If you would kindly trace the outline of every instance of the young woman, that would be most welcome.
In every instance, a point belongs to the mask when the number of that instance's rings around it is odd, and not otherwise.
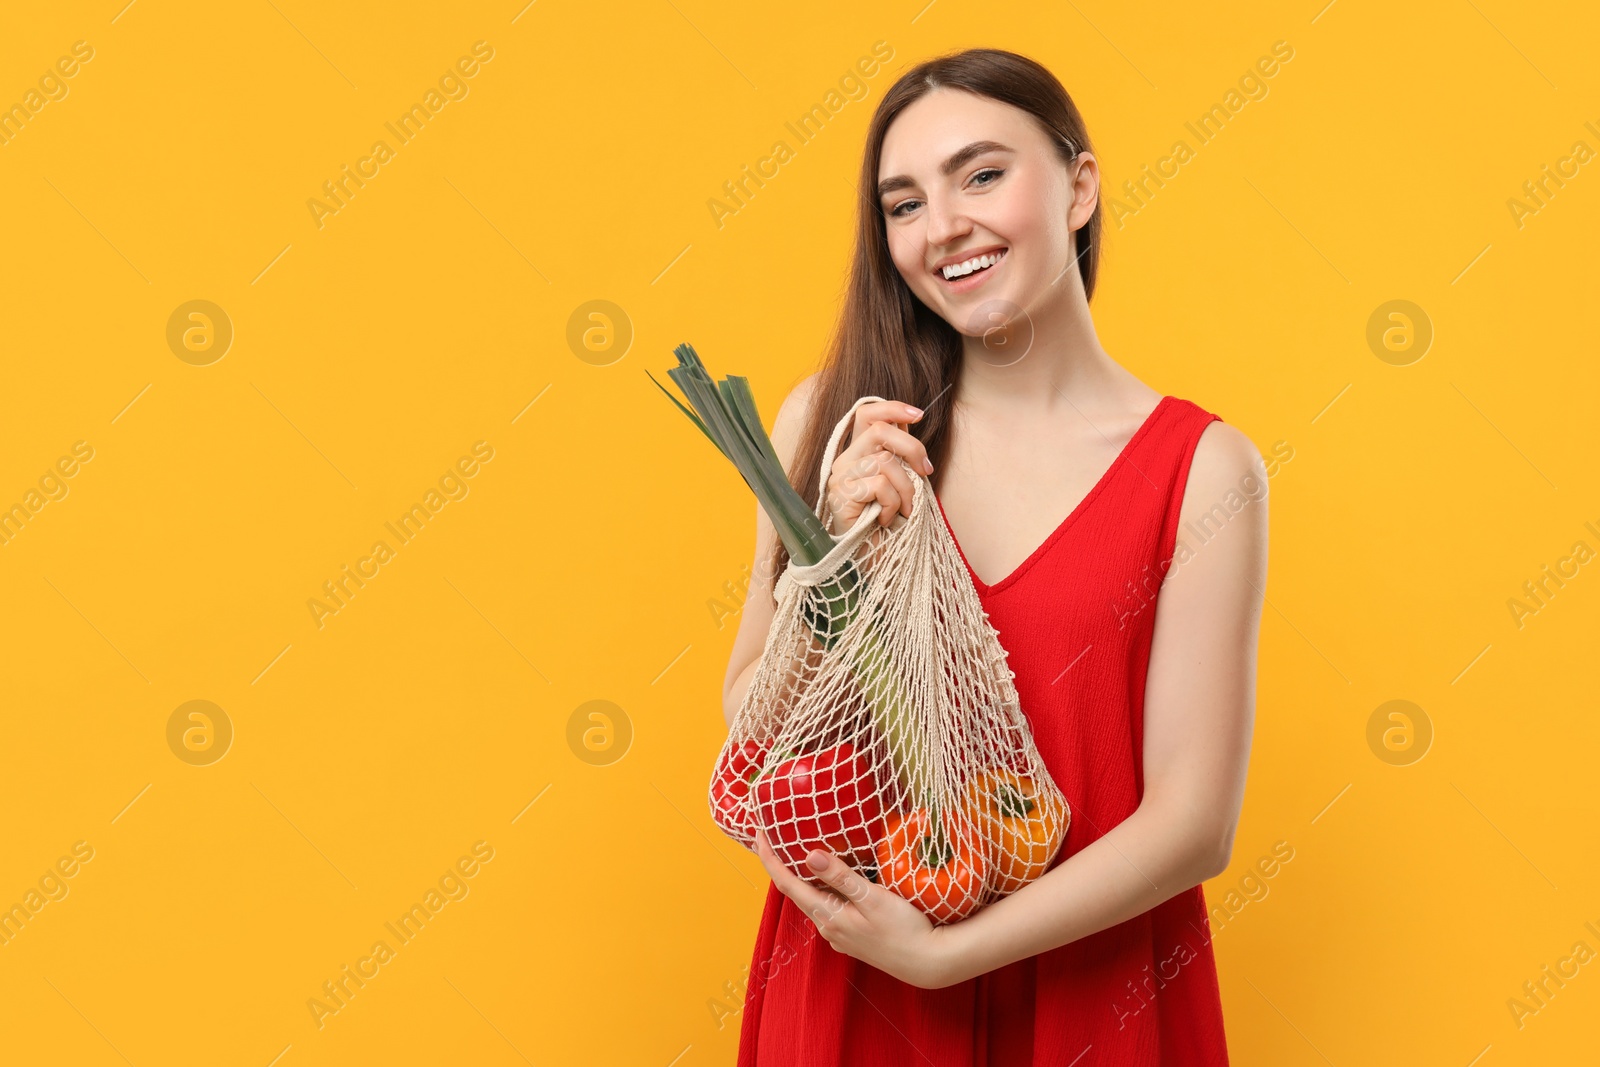
[[[860,407],[827,484],[833,532],[844,532],[873,500],[883,504],[882,523],[908,512],[913,491],[903,464],[928,477],[990,621],[998,633],[1041,756],[1072,808],[1068,835],[1055,863],[1041,878],[958,923],[936,927],[914,906],[821,850],[807,858],[829,889],[810,886],[784,867],[761,836],[756,847],[772,879],[746,986],[740,1065],[930,1064],[942,1067],[1219,1065],[1228,1061],[1202,881],[1226,870],[1242,799],[1254,714],[1255,655],[1266,570],[1266,477],[1260,455],[1245,436],[1195,404],[1148,387],[1100,347],[1088,307],[1101,254],[1100,174],[1079,112],[1057,79],[1031,59],[983,48],[935,59],[908,71],[884,96],[867,133],[855,254],[842,318],[824,367],[793,390],[775,420],[774,443],[798,491],[813,504],[827,435],[859,396],[891,397]],[[772,583],[787,559],[758,507],[756,568],[728,669],[723,705],[729,722],[743,700],[773,616]]]

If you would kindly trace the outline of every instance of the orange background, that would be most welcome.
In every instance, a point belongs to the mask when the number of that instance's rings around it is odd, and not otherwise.
[[[749,375],[766,416],[817,360],[838,307],[863,128],[892,78],[926,55],[981,43],[1026,51],[1056,71],[1085,113],[1115,206],[1095,315],[1106,348],[1155,388],[1197,401],[1289,459],[1276,467],[1255,750],[1232,868],[1209,885],[1230,1047],[1235,1064],[1552,1064],[1593,1054],[1600,983],[1589,961],[1534,1013],[1507,1005],[1581,943],[1600,952],[1593,653],[1600,589],[1591,554],[1521,624],[1507,603],[1582,543],[1600,549],[1593,326],[1600,106],[1593,11],[1508,4],[963,5],[947,0],[806,10],[710,2],[356,5],[114,1],[7,12],[0,38],[0,101],[25,107],[0,144],[0,193],[8,202],[0,392],[0,506],[25,508],[0,547],[6,637],[0,905],[39,903],[0,945],[0,1060],[84,1064],[733,1063],[739,998],[767,881],[757,861],[712,828],[704,794],[724,728],[718,697],[736,620],[724,612],[751,559],[753,506],[739,479],[648,381],[690,340],[715,372]],[[785,131],[879,43],[893,55],[806,145]],[[794,151],[755,197],[719,221],[707,203],[783,138]],[[1123,190],[1182,138],[1193,155],[1142,203]],[[372,976],[336,1013],[307,1007],[348,966]],[[1238,88],[1237,111],[1207,144],[1185,127]],[[438,911],[404,943],[385,926],[431,901]],[[1294,53],[1269,79],[1240,83],[1278,41]],[[1523,189],[1549,165],[1569,175],[1536,204]],[[416,103],[428,119],[405,141],[387,130]],[[353,591],[330,613],[308,607],[336,579]],[[417,504],[428,521],[404,541],[387,528]],[[307,204],[337,178],[347,181],[337,212]],[[610,302],[603,330],[584,337],[589,301]],[[1250,873],[1277,848],[1294,853],[1269,879]]]

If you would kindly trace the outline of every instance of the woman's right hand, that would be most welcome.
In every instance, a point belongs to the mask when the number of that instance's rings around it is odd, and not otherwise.
[[[836,457],[827,483],[827,499],[831,515],[831,533],[838,537],[854,525],[862,512],[875,501],[883,505],[878,520],[879,526],[890,526],[897,514],[910,515],[913,492],[912,483],[896,457],[903,459],[911,468],[929,476],[933,469],[923,445],[905,429],[923,416],[920,409],[895,401],[875,401],[856,408],[849,446]]]

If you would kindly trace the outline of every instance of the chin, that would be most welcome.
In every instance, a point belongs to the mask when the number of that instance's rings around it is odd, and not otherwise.
[[[1031,319],[1026,305],[1012,293],[1012,289],[1004,288],[991,293],[975,294],[964,302],[943,307],[938,313],[955,329],[964,336],[980,339],[997,326],[1020,319]]]

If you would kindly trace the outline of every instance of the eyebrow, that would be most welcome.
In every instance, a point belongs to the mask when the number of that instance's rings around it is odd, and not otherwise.
[[[1014,152],[1010,147],[992,140],[983,140],[970,143],[946,159],[939,169],[942,175],[949,176],[977,156],[993,151]],[[915,184],[909,176],[899,175],[884,179],[878,184],[877,191],[880,197]]]

